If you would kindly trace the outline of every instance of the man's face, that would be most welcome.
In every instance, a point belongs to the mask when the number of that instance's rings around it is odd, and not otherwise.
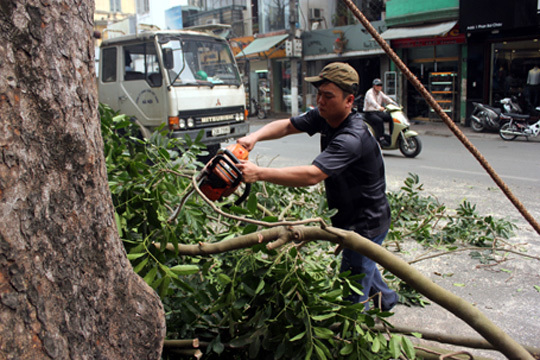
[[[330,83],[325,83],[319,86],[317,94],[317,106],[320,114],[330,125],[335,124],[339,125],[349,114],[352,108],[354,97],[353,95],[349,95],[344,98],[344,93],[337,85]]]

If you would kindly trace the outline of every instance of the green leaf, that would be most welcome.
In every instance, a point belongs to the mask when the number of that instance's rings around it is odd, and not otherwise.
[[[176,274],[179,275],[189,275],[197,273],[200,271],[199,267],[196,265],[190,265],[184,264],[186,265],[177,265],[169,269],[172,271]]]
[[[317,355],[317,358],[320,360],[326,360],[327,358],[324,352],[321,348],[316,345],[314,345],[315,350]]]
[[[256,290],[255,289],[255,294],[259,294],[264,288],[265,287],[265,283],[263,279],[261,279],[261,280]]]
[[[540,292],[540,286],[536,285],[534,285],[534,287],[536,291]]]
[[[330,313],[328,314],[318,315],[310,317],[315,321],[322,321],[335,317],[336,314],[334,313]]]
[[[224,273],[220,273],[218,276],[218,280],[222,285],[226,285],[232,282],[231,278],[225,274]]]
[[[251,192],[253,193],[250,193],[247,204],[248,211],[253,215],[255,215],[257,211],[257,207],[258,203],[257,197],[255,192]]]
[[[141,261],[138,265],[133,268],[134,272],[138,274],[141,270],[145,267],[149,260],[149,257],[147,257]]]
[[[326,328],[316,327],[313,328],[313,329],[315,336],[316,336],[322,339],[329,339],[333,337],[334,333],[330,330]]]
[[[373,340],[371,347],[371,351],[375,353],[378,353],[380,351],[381,345],[380,341],[378,337],[375,337]]]
[[[453,285],[457,287],[465,287],[466,285],[462,283],[454,283]]]
[[[392,337],[390,341],[389,348],[390,353],[393,358],[397,358],[400,356],[401,352],[401,346],[400,346],[402,339],[401,341],[401,336],[396,335],[392,335]]]
[[[135,260],[141,257],[146,255],[146,253],[140,253],[136,254],[127,254],[128,261],[129,260]]]
[[[153,283],[155,278],[157,274],[158,269],[159,268],[155,267],[148,272],[144,278],[143,278],[146,283],[150,285]]]
[[[414,346],[410,340],[406,337],[402,337],[402,346],[405,353],[408,358],[414,358],[415,356],[415,351]]]
[[[305,331],[303,332],[302,332],[298,334],[288,341],[292,342],[302,339],[306,333]]]
[[[354,348],[354,347],[353,343],[347,343],[340,351],[340,355],[344,356],[349,355],[353,352]]]

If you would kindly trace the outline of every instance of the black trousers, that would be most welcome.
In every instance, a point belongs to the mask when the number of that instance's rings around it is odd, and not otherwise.
[[[380,139],[384,134],[384,123],[387,122],[388,124],[389,132],[391,135],[393,128],[393,121],[391,116],[389,113],[382,111],[370,111],[364,113],[366,121],[369,125],[371,125],[375,133],[375,138]]]

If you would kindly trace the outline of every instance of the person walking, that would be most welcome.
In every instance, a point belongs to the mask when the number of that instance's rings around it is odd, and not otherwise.
[[[396,104],[390,97],[383,93],[382,88],[383,84],[380,79],[377,78],[372,81],[372,87],[365,93],[363,110],[366,116],[366,120],[372,127],[374,129],[375,135],[382,147],[390,145],[390,138],[393,128],[393,121],[391,115],[384,111],[387,104]],[[388,122],[389,134],[390,136],[384,133],[384,123]]]
[[[324,180],[329,207],[339,211],[332,218],[333,226],[346,230],[353,231],[380,245],[385,238],[391,222],[389,205],[386,196],[385,166],[380,148],[363,120],[363,115],[352,110],[355,94],[358,90],[359,78],[357,72],[348,64],[338,62],[326,65],[318,76],[304,78],[317,88],[317,108],[295,117],[271,122],[255,132],[236,140],[250,152],[258,141],[282,138],[288,135],[304,132],[311,136],[317,133],[321,135],[321,152],[310,165],[275,168],[261,167],[249,161],[243,161],[238,166],[242,172],[245,183],[264,181],[287,186],[312,186]],[[386,285],[373,260],[351,250],[345,248],[342,255],[341,272],[350,270],[352,274],[367,274],[360,281],[364,295],[352,295],[350,301],[364,303],[367,310],[370,306],[366,299],[373,296],[375,306],[379,305],[384,312],[391,309],[398,303],[398,295]]]

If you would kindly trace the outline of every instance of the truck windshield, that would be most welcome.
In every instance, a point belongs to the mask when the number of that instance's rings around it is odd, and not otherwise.
[[[170,38],[168,42],[162,44],[162,48],[168,48],[172,50],[174,68],[169,70],[170,81],[173,86],[200,86],[231,85],[240,86],[240,78],[229,48],[227,43],[210,39],[198,38],[188,39]]]

